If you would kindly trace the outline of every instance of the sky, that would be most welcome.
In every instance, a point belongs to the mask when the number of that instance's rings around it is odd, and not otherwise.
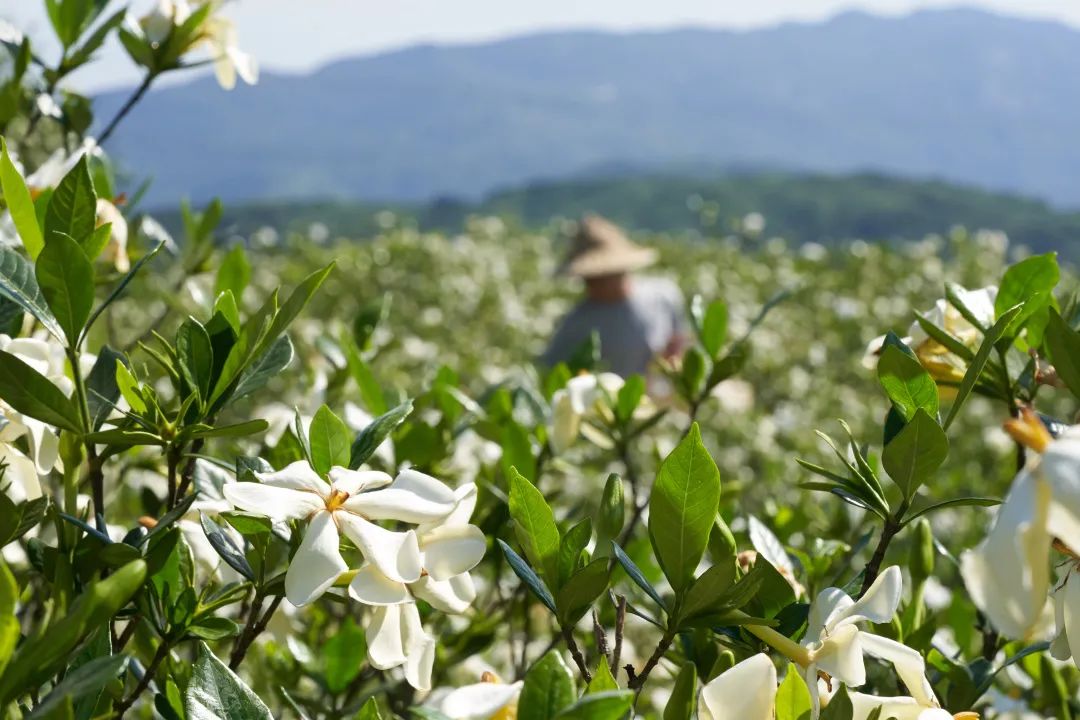
[[[425,42],[450,43],[475,42],[541,31],[584,28],[628,31],[690,26],[742,29],[758,28],[789,21],[818,22],[845,10],[859,9],[880,14],[901,14],[920,9],[958,6],[956,0],[693,0],[421,0],[231,0],[224,12],[236,21],[241,47],[255,55],[264,71],[304,73],[338,58],[375,53]],[[72,77],[70,87],[85,93],[136,83],[140,74],[117,44],[103,49],[100,60]],[[960,4],[1010,15],[1056,20],[1080,28],[1080,0],[967,0]],[[0,16],[28,33],[41,53],[50,58],[57,48],[41,0],[0,0]],[[136,10],[143,10],[154,0],[131,0]]]

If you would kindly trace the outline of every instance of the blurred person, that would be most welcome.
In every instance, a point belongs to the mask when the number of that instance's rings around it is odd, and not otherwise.
[[[580,222],[567,256],[558,273],[584,280],[584,297],[562,320],[541,360],[547,367],[570,360],[595,332],[599,337],[601,358],[611,371],[623,377],[646,373],[651,362],[656,358],[674,359],[682,354],[687,342],[687,325],[684,299],[680,290],[672,281],[660,278],[633,276],[634,272],[656,263],[656,250],[642,247],[631,241],[618,226],[598,215],[586,215]]]

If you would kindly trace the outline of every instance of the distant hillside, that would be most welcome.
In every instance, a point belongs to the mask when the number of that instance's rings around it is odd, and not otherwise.
[[[424,229],[459,230],[470,215],[497,215],[537,228],[558,217],[575,218],[589,210],[605,214],[631,229],[661,231],[699,230],[712,235],[728,231],[731,221],[755,211],[767,218],[766,232],[798,242],[827,242],[856,238],[872,240],[918,239],[929,233],[945,233],[954,225],[1005,230],[1014,243],[1022,243],[1038,251],[1057,250],[1073,258],[1080,256],[1080,213],[1059,212],[1039,201],[934,181],[922,182],[865,174],[845,176],[800,175],[773,172],[712,178],[666,175],[614,178],[595,178],[536,184],[497,193],[478,203],[443,200],[424,205],[397,205],[388,208]],[[225,225],[245,235],[266,224],[281,231],[307,232],[312,223],[323,223],[333,236],[366,237],[377,231],[376,214],[387,207],[368,203],[320,202],[316,203],[271,203],[226,207]]]
[[[576,173],[601,165],[657,166],[672,162],[723,164],[835,173],[875,170],[914,177],[935,177],[1080,206],[1080,93],[1080,33],[1058,24],[1001,17],[971,10],[946,10],[888,19],[852,12],[820,24],[793,24],[750,32],[699,30],[626,34],[575,32],[538,35],[473,46],[422,47],[335,63],[305,77],[267,74],[259,85],[221,93],[210,78],[153,92],[117,134],[112,149],[119,158],[156,175],[150,203],[171,203],[186,193],[198,201],[217,194],[228,200],[323,198],[417,201],[448,195],[474,200],[498,188]],[[97,99],[99,118],[109,117],[126,95],[112,92]]]

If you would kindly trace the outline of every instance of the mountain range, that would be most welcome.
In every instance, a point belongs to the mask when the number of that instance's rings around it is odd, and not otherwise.
[[[336,62],[305,76],[265,73],[258,85],[222,93],[210,77],[151,91],[110,141],[109,149],[121,163],[154,177],[148,203],[171,206],[184,195],[198,202],[217,195],[228,202],[322,198],[414,203],[447,196],[473,202],[499,188],[572,175],[623,174],[630,168],[682,165],[844,173],[867,170],[907,177],[939,179],[1039,198],[1064,207],[1080,207],[1080,93],[1080,33],[1063,25],[958,9],[925,11],[894,19],[852,12],[816,24],[789,24],[753,31],[689,29],[645,33],[557,32],[473,45],[423,46]],[[108,119],[128,95],[121,90],[95,98],[97,118]]]

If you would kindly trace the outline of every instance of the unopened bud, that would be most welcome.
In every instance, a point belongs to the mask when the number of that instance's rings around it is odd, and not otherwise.
[[[726,650],[719,654],[710,672],[710,680],[718,676],[735,665],[735,657],[732,651]]]
[[[933,574],[935,562],[935,550],[932,531],[929,523],[924,516],[916,522],[915,533],[915,540],[910,550],[909,561],[909,566],[912,577],[917,581],[924,581]]]
[[[714,564],[729,561],[737,556],[738,550],[733,534],[722,517],[718,514],[715,519],[714,524],[708,542],[708,547]]]
[[[625,520],[625,506],[623,484],[620,475],[613,473],[608,476],[604,489],[599,510],[597,531],[602,538],[615,539],[622,530]]]

